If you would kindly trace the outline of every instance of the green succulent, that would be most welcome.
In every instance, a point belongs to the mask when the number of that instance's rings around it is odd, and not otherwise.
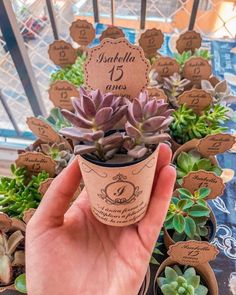
[[[204,49],[196,49],[193,55],[191,51],[185,51],[181,54],[177,53],[174,54],[174,57],[180,66],[181,70],[182,69],[186,61],[193,56],[194,57],[201,57],[209,61],[210,59],[211,61],[212,56],[209,51],[210,50]]]
[[[165,269],[164,274],[165,272],[165,277],[159,277],[157,280],[159,286],[161,290],[164,295],[207,295],[208,293],[208,288],[200,284],[200,280],[201,280],[200,276],[196,274],[196,272],[195,268],[191,267],[187,268],[185,266],[184,271],[183,273],[181,269],[178,265],[175,265],[172,267],[167,266]]]
[[[179,197],[172,197],[171,201],[166,218],[164,224],[166,230],[173,230],[174,232],[172,237],[175,242],[189,240],[201,240],[202,237],[206,237],[209,232],[206,223],[210,215],[210,210],[205,199],[210,194],[211,190],[208,188],[201,188],[193,193],[193,194],[188,190],[184,188],[181,188],[177,190],[179,193]]]
[[[202,170],[214,172],[219,177],[222,173],[222,169],[219,167],[215,165],[214,166],[210,160],[210,159],[202,157],[200,153],[196,150],[192,150],[187,153],[185,152],[181,152],[178,156],[176,161],[177,179],[178,184],[182,185],[182,180],[184,176],[186,176],[189,172],[194,171]]]
[[[222,123],[229,119],[226,115],[228,109],[221,105],[216,105],[212,107],[209,107],[203,111],[201,115],[195,113],[192,109],[188,108],[184,103],[173,114],[174,120],[170,126],[170,132],[173,139],[180,144],[182,144],[192,139],[196,138],[200,139],[210,134],[217,134],[228,129],[226,127],[222,127]]]
[[[74,85],[78,87],[84,84],[84,71],[83,66],[86,59],[86,55],[82,55],[77,57],[75,64],[68,66],[57,71],[53,73],[52,73],[50,81],[53,82],[60,80],[65,80],[70,82]]]
[[[207,49],[196,49],[194,53],[194,56],[197,57],[201,57],[209,61],[211,60],[212,56],[209,50]]]
[[[26,281],[26,274],[24,273],[20,275],[15,279],[14,285],[17,291],[18,291],[22,293],[27,294]]]
[[[150,261],[151,264],[158,265],[160,264],[153,254],[160,255],[164,256],[162,255],[164,255],[159,248],[162,244],[163,243],[156,242],[156,244],[153,251]]]
[[[38,175],[34,175],[30,176],[26,168],[24,167],[17,167],[12,164],[11,169],[13,175],[11,178],[7,177],[0,177],[0,211],[5,213],[12,217],[22,218],[25,211],[31,208],[37,208],[41,200],[41,195],[38,191],[40,184],[49,177],[48,173],[42,170]]]

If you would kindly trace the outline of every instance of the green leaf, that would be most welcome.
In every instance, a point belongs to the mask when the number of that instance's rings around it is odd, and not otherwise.
[[[185,228],[184,230],[186,234],[189,238],[193,238],[194,234],[195,236],[196,230],[196,225],[194,221],[191,217],[187,216],[185,219]]]
[[[183,231],[183,233],[174,232],[173,236],[172,237],[172,238],[175,242],[184,241],[186,240],[186,235]]]
[[[195,295],[207,295],[208,294],[208,290],[205,286],[201,285],[195,290]]]
[[[15,280],[15,286],[16,290],[22,293],[27,294],[26,283],[26,275],[24,274],[22,274],[18,276]]]
[[[167,212],[166,219],[165,217],[165,222],[166,222],[172,218],[175,214],[174,212]]]
[[[185,210],[191,208],[194,204],[195,203],[191,200],[188,200],[187,203],[183,208],[184,211],[187,211]]]
[[[187,204],[187,200],[182,199],[181,201],[180,199],[177,205],[177,208],[181,210],[182,210],[185,205]]]
[[[198,190],[199,194],[199,198],[204,199],[202,198],[206,198],[211,192],[211,189],[209,188],[203,187]]]
[[[187,279],[187,282],[195,288],[195,289],[199,286],[200,282],[200,276],[196,275],[194,276],[192,276]]]
[[[222,169],[218,168],[220,167],[214,166],[210,168],[209,171],[213,172],[218,176],[220,176],[222,173]]]
[[[183,276],[183,274],[179,266],[178,265],[174,265],[173,268],[179,276]]]
[[[208,227],[201,226],[203,227],[199,227],[198,230],[199,235],[203,237],[207,236],[209,232],[207,228]]]
[[[153,251],[153,253],[157,254],[158,255],[165,255],[157,248],[156,247]]]
[[[164,295],[176,295],[176,291],[173,290],[173,287],[167,284],[166,284],[161,287],[161,291],[162,291]]]
[[[180,193],[180,195],[184,196],[188,198],[192,198],[192,195],[190,191],[184,188],[180,188],[176,190]]]
[[[200,217],[205,216],[209,217],[210,211],[211,210],[207,207],[200,205],[194,205],[194,207],[193,205],[189,211],[189,214],[194,217]]]
[[[159,287],[161,287],[165,284],[167,284],[167,282],[166,278],[160,277],[158,279],[157,277],[157,282]]]
[[[160,264],[155,257],[151,256],[150,263],[155,265],[159,265]]]
[[[208,171],[211,167],[212,165],[210,160],[208,159],[202,158],[204,159],[199,160],[198,164],[197,162],[198,170],[202,170],[200,169]]]
[[[177,160],[177,164],[181,169],[187,173],[189,170],[189,166],[191,162],[189,158],[191,157],[187,154],[188,153],[183,152],[178,156]]]
[[[166,278],[168,283],[171,282],[175,281],[178,277],[178,275],[175,270],[170,267],[167,266],[165,269],[165,278]]]
[[[192,267],[190,267],[186,269],[184,273],[184,278],[187,280],[193,276],[197,275],[196,274],[196,272],[194,268]]]
[[[185,221],[184,217],[180,214],[176,214],[173,219],[173,224],[174,228],[178,233],[182,233],[184,230],[185,225]]]

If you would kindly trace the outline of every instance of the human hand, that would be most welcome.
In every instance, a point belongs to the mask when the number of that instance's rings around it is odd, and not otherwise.
[[[100,295],[137,295],[146,273],[152,252],[164,220],[169,204],[175,180],[175,169],[169,165],[171,157],[171,151],[167,145],[161,143],[151,199],[147,212],[144,218],[136,224],[125,227],[113,227],[102,224],[92,214],[85,189],[70,207],[71,199],[77,189],[81,179],[81,175],[77,159],[75,160],[57,177],[53,181],[45,195],[39,207],[27,226],[26,239],[26,271],[28,295],[89,295],[93,294]]]

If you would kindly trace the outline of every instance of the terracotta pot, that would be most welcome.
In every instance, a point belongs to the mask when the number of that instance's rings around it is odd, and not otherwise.
[[[79,163],[86,189],[88,193],[92,211],[95,217],[101,222],[108,225],[119,226],[124,226],[136,223],[144,217],[149,203],[155,171],[158,155],[159,148],[157,148],[150,156],[144,159],[124,164],[112,164],[89,160],[88,157],[79,156]]]
[[[212,231],[211,236],[208,242],[210,243],[211,242],[214,240],[216,232],[216,228],[217,224],[215,216],[212,210],[211,210],[210,214],[210,218],[209,219],[211,223],[209,223],[213,226],[211,227]],[[164,243],[167,249],[169,249],[170,246],[176,243],[169,234],[169,233],[165,228],[165,227],[163,228],[164,232]]]
[[[218,286],[216,278],[214,272],[210,266],[209,263],[205,263],[194,267],[196,271],[200,276],[205,283],[209,291],[209,295],[219,295]],[[157,293],[158,287],[157,282],[157,278],[162,275],[166,266],[180,265],[179,264],[179,263],[173,260],[169,257],[160,265],[160,266],[156,274],[154,281],[154,295],[162,295],[161,293]]]
[[[145,276],[144,281],[138,294],[139,295],[146,295],[149,288],[150,282],[150,278],[151,274],[150,270],[150,266],[149,265],[147,272]]]

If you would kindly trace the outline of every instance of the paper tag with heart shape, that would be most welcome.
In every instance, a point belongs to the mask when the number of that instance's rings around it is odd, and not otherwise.
[[[44,196],[44,195],[48,189],[52,182],[54,178],[49,178],[47,179],[41,183],[38,190],[41,195]]]
[[[150,98],[155,97],[156,97],[157,100],[160,100],[161,99],[165,101],[166,103],[167,101],[167,97],[165,93],[162,89],[155,87],[149,87],[147,88],[148,94],[148,95]]]
[[[120,38],[125,37],[125,35],[123,31],[119,28],[115,26],[109,26],[111,27],[107,27],[102,33],[99,39],[101,40],[99,41],[101,41],[106,38],[116,39]]]
[[[49,99],[53,102],[54,106],[72,111],[74,110],[73,105],[72,107],[71,97],[80,97],[79,90],[72,84],[67,81],[56,81],[50,85],[50,87],[48,91],[49,95]]]
[[[195,86],[200,87],[201,85],[201,80],[208,80],[211,75],[212,71],[211,64],[210,66],[209,62],[201,57],[192,57],[184,64],[183,71],[183,75],[184,77],[192,82],[192,85],[197,85]]]
[[[205,91],[201,89],[191,89],[193,90],[183,92],[178,98],[178,104],[180,105],[185,104],[190,108],[196,113],[199,114],[207,107],[212,104],[212,98],[210,94]]]
[[[168,77],[174,74],[175,73],[179,73],[180,67],[179,69],[179,65],[175,59],[168,57],[163,57],[161,56],[156,60],[152,66],[152,69],[154,69],[157,71],[158,75],[157,79],[160,83],[161,82],[163,81],[163,77]]]
[[[72,23],[70,29],[70,35],[75,42],[82,46],[86,46],[90,44],[93,40],[95,37],[95,30],[92,24],[85,20],[84,20],[79,19],[73,22]]]
[[[91,48],[84,66],[85,74],[85,85],[90,89],[99,89],[103,92],[111,92],[117,95],[131,99],[138,97],[140,92],[145,89],[148,84],[148,76],[150,65],[144,55],[143,51],[140,47],[130,44],[129,41],[124,38],[120,38],[118,39],[106,39],[102,40],[101,44],[95,47]]]
[[[32,117],[28,117],[26,122],[30,130],[40,139],[44,142],[59,142],[61,141],[61,137],[60,136],[49,124],[38,118]]]
[[[161,48],[164,41],[164,36],[161,30],[159,30],[155,28],[151,29],[147,29],[144,33],[142,33],[139,40],[139,44],[142,48],[144,51],[146,58],[156,56],[157,52],[157,50]]]
[[[68,66],[74,64],[77,58],[77,52],[75,48],[73,48],[71,44],[66,42],[62,40],[57,40],[50,44],[49,47],[48,53],[51,60],[57,65],[63,68]]]
[[[175,244],[170,246],[168,253],[171,259],[177,262],[182,265],[196,266],[202,264],[203,264],[216,259],[216,257],[219,252],[216,246],[209,243],[205,241],[199,241],[189,240],[191,241],[178,242]]]
[[[228,150],[230,150],[235,143],[236,142],[234,136],[233,136],[229,134],[224,134],[220,133],[213,135],[209,135],[204,138],[199,140],[199,142],[197,146],[198,151],[203,155],[206,156],[214,155],[226,152]]]
[[[44,171],[48,172],[50,177],[52,177],[55,175],[55,171],[56,163],[51,157],[39,152],[26,152],[19,155],[15,162],[17,167],[20,167],[25,166],[30,173],[33,174],[37,174],[44,170]]]
[[[185,51],[190,51],[193,53],[195,50],[196,49],[200,48],[201,46],[202,39],[200,34],[195,31],[187,31],[179,36],[178,40],[176,42],[176,47],[177,51],[181,54]]]
[[[221,177],[217,176],[214,172],[210,172],[202,170],[198,170],[200,171],[196,171],[188,173],[183,179],[182,187],[187,189],[192,193],[202,187],[206,187],[211,189],[211,191],[207,199],[214,199],[219,196],[221,196],[224,192],[225,186]]]

